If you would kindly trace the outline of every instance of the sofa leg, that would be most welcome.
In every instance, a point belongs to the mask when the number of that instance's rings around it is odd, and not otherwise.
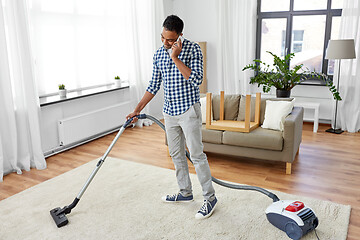
[[[291,174],[291,169],[292,163],[286,163],[286,174],[289,175]]]
[[[299,153],[300,147],[299,147],[296,154],[297,156]]]

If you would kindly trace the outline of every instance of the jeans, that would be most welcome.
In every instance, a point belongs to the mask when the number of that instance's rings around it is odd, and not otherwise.
[[[202,136],[201,125],[202,127],[201,110],[200,103],[196,103],[188,109],[185,113],[175,116],[171,116],[164,113],[165,126],[170,156],[171,156],[175,167],[176,176],[180,192],[184,196],[188,196],[192,194],[192,186],[189,174],[189,170],[185,152],[186,151],[185,142],[188,149],[196,171],[198,179],[202,188],[204,199],[212,201],[215,197],[215,191],[213,187],[210,170],[206,155],[203,151]]]

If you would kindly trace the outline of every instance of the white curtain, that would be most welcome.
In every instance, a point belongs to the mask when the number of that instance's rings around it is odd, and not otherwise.
[[[65,1],[57,0],[32,0],[30,8],[33,28],[33,34],[38,74],[39,95],[56,92],[58,84],[63,83],[67,89],[72,89],[109,83],[113,82],[114,76],[119,76],[124,81],[129,81],[134,105],[144,93],[148,82],[151,78],[152,64],[152,56],[156,49],[161,46],[160,35],[162,21],[164,20],[163,0],[69,0]]]
[[[3,175],[10,172],[16,172],[20,175],[22,169],[29,171],[32,166],[38,169],[46,169],[46,164],[41,147],[41,143],[39,121],[39,105],[34,78],[34,70],[29,35],[29,28],[27,7],[25,0],[1,0],[0,9],[0,113],[0,181],[3,181]]]
[[[334,127],[350,132],[356,132],[360,130],[360,61],[358,60],[360,56],[360,2],[357,0],[344,0],[344,6],[342,12],[340,31],[339,39],[354,39],[355,43],[356,59],[346,60],[341,60],[340,81],[339,89],[342,100],[338,102],[337,126]],[[334,76],[338,76],[338,73],[336,69]],[[333,118],[331,122],[335,122]],[[333,82],[337,82],[337,78],[336,80]]]
[[[250,92],[250,87],[249,83],[251,74],[251,71],[242,71],[243,67],[252,62],[255,57],[256,37],[257,1],[253,0],[217,0],[218,18],[218,25],[219,29],[218,38],[218,43],[220,47],[218,49],[218,67],[219,71],[218,78],[221,85],[219,87],[228,94],[232,93],[249,94]]]
[[[153,56],[155,52],[161,45],[160,35],[164,18],[163,0],[131,0],[130,3],[131,14],[129,16],[129,21],[131,24],[129,35],[130,40],[129,47],[131,52],[130,56],[129,77],[131,96],[133,96],[132,101],[133,109],[141,99],[144,94],[152,76],[152,72]],[[141,120],[136,124],[139,126],[152,124],[150,120]],[[150,104],[142,112],[151,114]],[[161,96],[161,91],[159,91],[159,92]],[[157,112],[156,110],[152,112]]]
[[[128,80],[129,58],[132,54],[128,46],[132,22],[129,18],[131,11],[130,7],[132,0],[32,0],[30,6],[30,15],[32,22],[32,36],[34,40],[34,50],[36,59],[37,81],[39,87],[38,91],[40,95],[57,92],[59,84],[64,84],[68,90],[114,83],[114,77],[119,76],[124,81]],[[146,6],[140,6],[142,10]],[[146,17],[150,13],[144,13]]]

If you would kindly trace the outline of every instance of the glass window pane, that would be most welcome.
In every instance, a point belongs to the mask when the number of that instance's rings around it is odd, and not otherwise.
[[[338,17],[333,17],[332,20],[331,36],[330,39],[339,39],[339,33],[341,17],[340,16]],[[335,60],[331,59],[329,59],[328,62],[328,67],[327,74],[329,75],[333,75],[334,73]]]
[[[290,0],[262,0],[261,3],[261,12],[265,12],[280,11],[289,11],[290,5]]]
[[[315,16],[295,16],[293,19],[292,46],[292,51],[295,55],[291,62],[291,67],[300,64],[304,64],[303,70],[314,70],[318,72],[322,71],[323,48],[324,42],[325,27],[326,15],[317,15]]]
[[[336,16],[338,17],[333,17],[332,20],[331,37],[331,39],[339,39],[339,34],[341,18],[340,16]]]
[[[269,51],[279,56],[283,56],[285,47],[285,38],[286,24],[287,20],[284,18],[280,18],[276,19],[263,19],[262,22],[261,48],[260,59],[265,62],[269,64],[273,64],[273,57],[265,51]]]
[[[331,8],[334,9],[342,9],[343,7],[343,0],[332,0],[332,2],[331,6],[332,4]]]
[[[294,10],[312,10],[327,9],[327,0],[315,0],[317,1],[311,0],[294,0]]]

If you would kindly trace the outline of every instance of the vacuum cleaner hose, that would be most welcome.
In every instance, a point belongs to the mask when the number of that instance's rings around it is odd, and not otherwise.
[[[228,183],[220,180],[212,176],[212,181],[218,184],[219,185],[229,188],[241,190],[248,190],[257,191],[264,194],[273,200],[273,202],[276,202],[280,200],[274,193],[272,193],[265,189],[258,187],[246,185],[240,185]],[[145,119],[145,118],[149,119],[153,121],[158,125],[166,132],[166,130],[164,124],[153,116],[145,114],[141,114],[137,116],[135,116],[139,119]],[[186,155],[190,162],[193,163],[190,157],[190,155],[188,151],[186,151]],[[130,118],[127,122],[131,123],[132,119],[134,118]]]

